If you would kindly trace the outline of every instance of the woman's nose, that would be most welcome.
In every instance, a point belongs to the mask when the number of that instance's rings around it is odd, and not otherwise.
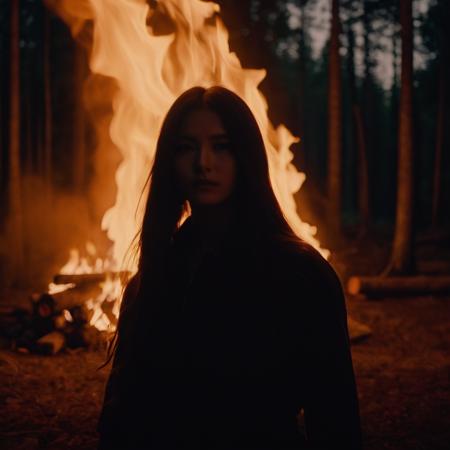
[[[198,156],[198,167],[202,170],[207,171],[211,170],[212,166],[212,155],[213,157],[211,150],[210,145],[206,143],[205,143],[201,145],[200,150]]]

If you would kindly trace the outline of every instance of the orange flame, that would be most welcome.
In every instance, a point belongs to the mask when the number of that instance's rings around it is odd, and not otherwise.
[[[185,90],[196,85],[207,87],[218,84],[233,90],[245,100],[253,112],[262,132],[267,149],[272,185],[286,217],[297,234],[315,247],[327,258],[329,253],[315,237],[316,227],[304,223],[299,217],[294,196],[305,180],[305,175],[297,170],[292,163],[291,145],[299,140],[283,125],[275,129],[267,117],[268,103],[257,87],[266,75],[265,70],[244,69],[235,53],[230,52],[227,31],[219,16],[219,4],[197,0],[159,0],[156,9],[150,9],[145,0],[48,0],[48,2],[69,25],[74,36],[80,35],[90,21],[93,25],[92,47],[90,66],[92,72],[111,77],[116,81],[118,88],[112,101],[114,113],[110,128],[110,137],[122,154],[122,161],[116,173],[117,193],[115,204],[103,215],[102,226],[113,243],[114,262],[122,262],[142,220],[143,204],[137,204],[152,164],[158,133],[165,114],[172,103]],[[158,36],[154,29],[162,16],[171,24],[172,33]]]

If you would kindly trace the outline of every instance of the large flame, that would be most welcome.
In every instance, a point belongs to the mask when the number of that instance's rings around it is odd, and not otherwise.
[[[123,157],[116,173],[117,195],[114,206],[107,211],[102,220],[102,226],[113,243],[113,257],[116,263],[122,263],[132,241],[138,231],[142,217],[143,202],[137,205],[152,164],[158,133],[163,119],[172,102],[185,90],[196,85],[207,87],[218,84],[231,89],[244,99],[254,113],[263,135],[268,153],[272,185],[286,217],[297,234],[315,247],[327,258],[328,254],[315,237],[316,228],[303,222],[299,217],[294,196],[305,180],[305,175],[297,170],[292,163],[291,145],[299,140],[283,125],[275,129],[267,117],[268,104],[258,87],[265,76],[265,70],[244,69],[235,53],[230,52],[227,31],[219,16],[219,5],[198,0],[159,0],[153,10],[143,0],[48,0],[48,2],[69,25],[74,36],[78,36],[87,25],[93,24],[92,48],[89,66],[92,72],[113,78],[118,86],[112,102],[114,112],[109,135]],[[165,35],[160,32],[161,28],[168,30]]]

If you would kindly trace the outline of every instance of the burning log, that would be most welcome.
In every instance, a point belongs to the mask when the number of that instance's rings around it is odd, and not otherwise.
[[[387,295],[404,296],[409,295],[432,294],[441,294],[450,293],[450,276],[415,276],[393,277],[363,277],[355,276],[350,278],[347,284],[347,290],[351,295],[364,294],[373,297],[378,297]]]
[[[62,332],[58,331],[54,331],[47,334],[37,340],[34,346],[34,352],[42,354],[55,354],[59,352],[65,345],[66,340],[65,336]]]
[[[30,299],[31,304],[29,309],[6,307],[0,309],[0,337],[2,341],[2,346],[21,352],[51,355],[57,353],[66,348],[73,349],[82,347],[106,345],[107,336],[89,323],[93,314],[93,310],[87,307],[86,302],[89,298],[93,298],[101,292],[100,286],[85,286],[72,288],[66,291],[51,295],[47,293],[40,295],[32,295]]]
[[[97,284],[105,281],[108,279],[115,279],[125,277],[125,279],[131,275],[131,273],[126,271],[121,271],[117,272],[108,272],[96,273],[74,274],[56,274],[54,277],[54,283],[59,284],[64,284],[73,283],[77,285],[77,286],[85,284]]]
[[[47,294],[42,294],[41,296],[36,298],[32,297],[31,299],[32,305],[31,321],[32,326],[35,336],[40,337],[54,330],[54,317],[56,313],[55,310],[55,300],[51,295]]]
[[[67,324],[64,330],[67,340],[67,346],[70,348],[87,347],[88,343],[85,338],[85,330],[92,327],[88,327],[89,321],[89,312],[86,308],[82,306],[78,306],[70,310],[71,317],[71,321]],[[93,326],[94,333],[99,332]]]
[[[19,350],[41,352],[41,350],[48,353],[49,349],[42,350],[48,345],[44,342],[41,349],[37,341],[44,336],[55,331],[54,319],[57,314],[55,306],[55,301],[50,294],[43,294],[39,296],[35,295],[31,296],[31,309],[16,308],[8,314],[2,316],[2,325],[2,336],[8,338],[11,342],[12,347]]]
[[[51,296],[54,300],[58,309],[62,310],[66,309],[69,310],[75,307],[78,307],[82,305],[90,298],[95,298],[100,295],[102,291],[101,287],[97,284],[91,283],[87,284],[77,285],[64,291],[52,294]]]
[[[34,294],[30,297],[30,308],[22,308],[0,307],[0,345],[22,352],[29,352],[50,355],[57,353],[65,349],[77,349],[83,347],[105,347],[111,331],[110,326],[116,323],[115,309],[117,298],[120,294],[120,280],[131,274],[125,271],[71,275],[61,274],[55,275],[54,281],[62,286],[52,286],[50,293]],[[109,284],[101,286],[102,281]],[[75,284],[69,288],[68,283]]]

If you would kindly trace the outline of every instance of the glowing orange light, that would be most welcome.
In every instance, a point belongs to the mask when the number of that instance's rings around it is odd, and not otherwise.
[[[90,66],[92,72],[115,78],[118,88],[112,102],[114,113],[110,129],[111,139],[121,152],[122,161],[116,173],[117,195],[114,206],[105,213],[101,225],[113,243],[113,260],[109,265],[122,263],[128,248],[140,225],[143,205],[137,203],[152,164],[157,137],[163,117],[174,100],[185,90],[196,85],[207,87],[218,84],[233,90],[247,102],[254,114],[264,137],[268,155],[272,185],[286,217],[297,234],[315,247],[327,258],[328,254],[315,237],[316,227],[304,223],[299,216],[294,196],[305,180],[305,175],[297,170],[292,163],[291,145],[298,141],[283,124],[274,130],[267,116],[268,104],[258,87],[265,76],[265,70],[243,69],[236,54],[231,52],[228,45],[228,33],[218,14],[220,9],[218,4],[196,0],[158,0],[158,14],[165,14],[173,25],[173,34],[158,36],[149,25],[157,12],[149,7],[145,0],[49,0],[48,2],[70,26],[75,37],[81,30],[86,21],[93,21],[93,38]],[[100,312],[101,301],[113,294],[104,291],[99,299],[90,299],[88,307],[95,311],[91,322],[102,330],[109,325],[106,315]],[[88,267],[72,250],[71,259],[63,269],[72,273],[101,271],[106,262],[99,261],[96,267]],[[104,288],[119,292],[118,286]],[[132,272],[136,267],[128,267]]]

